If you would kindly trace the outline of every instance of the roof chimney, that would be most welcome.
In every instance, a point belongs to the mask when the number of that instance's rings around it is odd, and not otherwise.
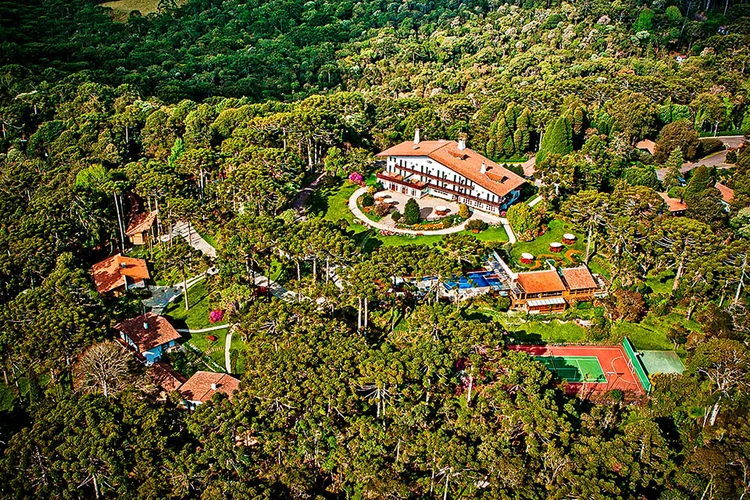
[[[483,160],[480,170],[481,175],[482,174],[486,174],[486,164]]]
[[[215,391],[218,389],[218,385],[216,383],[212,383],[211,385],[211,389]]]
[[[415,128],[414,143],[414,149],[418,149],[420,141],[420,130],[419,128]]]
[[[149,327],[149,326],[148,322],[144,321],[143,323],[143,327],[146,331]]]
[[[458,139],[458,150],[463,152],[466,148],[466,136],[465,134],[461,134]]]

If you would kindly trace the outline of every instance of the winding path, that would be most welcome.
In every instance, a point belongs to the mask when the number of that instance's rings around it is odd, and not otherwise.
[[[368,191],[368,187],[362,187],[355,191],[351,196],[348,203],[349,208],[356,218],[360,220],[365,226],[374,228],[392,233],[424,236],[431,235],[445,235],[457,233],[465,230],[465,227],[469,220],[476,218],[492,224],[502,223],[508,235],[510,243],[515,243],[516,239],[506,219],[483,213],[475,210],[471,217],[459,225],[445,229],[436,230],[414,231],[416,230],[395,228],[369,219],[359,208],[357,204],[357,199]]]

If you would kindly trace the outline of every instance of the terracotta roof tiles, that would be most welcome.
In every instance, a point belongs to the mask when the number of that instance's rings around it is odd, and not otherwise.
[[[590,271],[585,265],[573,268],[565,268],[561,270],[561,272],[565,281],[568,285],[569,289],[574,290],[580,290],[584,289],[597,288],[597,284]]]
[[[535,271],[518,273],[517,277],[517,281],[526,293],[540,293],[563,292],[566,288],[559,275],[556,270],[547,270],[545,271]]]
[[[98,293],[106,293],[125,286],[127,277],[137,281],[150,278],[146,262],[145,260],[126,257],[118,254],[96,264],[92,268],[93,277]]]
[[[156,347],[181,338],[181,336],[174,328],[165,317],[150,312],[143,315],[123,321],[115,325],[115,329],[124,333],[129,337],[138,348],[140,352],[147,351]]]
[[[688,207],[685,203],[678,199],[669,197],[667,193],[659,193],[659,194],[667,205],[669,212],[679,212],[684,211],[688,209]]]
[[[170,366],[161,362],[156,362],[150,367],[149,374],[154,384],[160,387],[167,392],[171,392],[177,390],[185,381],[184,377]]]
[[[524,179],[506,168],[494,162],[480,154],[468,148],[459,151],[456,141],[421,141],[415,149],[413,142],[406,141],[377,154],[382,157],[393,156],[426,156],[436,161],[491,192],[499,196],[504,196],[525,183]],[[481,173],[482,163],[486,165],[486,173]]]
[[[720,183],[716,183],[715,187],[720,191],[723,200],[727,203],[731,203],[734,197],[734,191],[730,188]]]
[[[180,387],[179,391],[183,398],[188,401],[204,403],[210,400],[215,393],[226,393],[231,401],[233,391],[238,390],[240,381],[237,379],[227,374],[202,371],[198,371]],[[214,383],[217,389],[211,388]]]
[[[150,229],[156,219],[157,213],[156,211],[152,211],[148,212],[144,212],[136,215],[132,218],[125,235],[130,236],[144,232]]]

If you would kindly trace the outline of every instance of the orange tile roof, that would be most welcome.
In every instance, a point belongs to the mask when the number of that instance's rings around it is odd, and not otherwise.
[[[240,381],[237,379],[227,374],[202,371],[198,371],[180,387],[179,392],[187,401],[192,401],[204,403],[212,398],[215,393],[226,393],[231,401],[233,391],[238,390]],[[216,384],[217,388],[212,390],[212,384]]]
[[[566,289],[557,271],[553,270],[548,270],[544,271],[538,271],[517,273],[517,281],[526,293],[538,293],[561,292]]]
[[[528,177],[532,177],[535,173],[535,157],[533,157],[521,164],[524,174],[524,176]]]
[[[730,203],[734,197],[734,191],[730,188],[722,184],[717,182],[715,186],[720,192],[723,199],[726,203]]]
[[[168,392],[176,391],[185,381],[184,377],[170,366],[162,362],[156,362],[151,367],[148,373],[155,384]]]
[[[145,260],[126,257],[117,254],[96,264],[92,268],[93,277],[98,293],[106,293],[121,287],[125,287],[125,276],[137,281],[150,278],[146,262]]]
[[[659,194],[667,205],[669,212],[676,212],[688,210],[688,206],[683,202],[676,198],[669,197],[667,193],[659,193]]]
[[[167,343],[171,341],[181,339],[181,336],[174,328],[165,317],[150,312],[143,315],[123,321],[115,325],[115,329],[124,333],[135,343],[140,352],[148,351],[153,348]]]
[[[646,150],[653,155],[655,150],[655,142],[651,140],[646,139],[640,141],[636,144],[636,148],[640,150]]]
[[[580,267],[562,269],[561,273],[570,290],[579,290],[584,289],[597,288],[597,284],[590,271],[586,266],[578,266]]]
[[[126,232],[127,237],[132,235],[144,232],[150,229],[156,218],[158,212],[155,211],[141,213],[134,216],[131,221]]]
[[[526,182],[523,178],[469,148],[460,151],[455,141],[442,141],[421,141],[416,149],[413,142],[407,141],[385,150],[377,155],[382,157],[393,156],[426,156],[440,163],[498,196],[504,196]],[[481,174],[481,168],[483,162],[486,166],[486,174]]]

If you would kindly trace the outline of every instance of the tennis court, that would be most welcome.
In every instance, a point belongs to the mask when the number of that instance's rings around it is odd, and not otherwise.
[[[559,378],[572,382],[595,383],[605,383],[607,380],[601,365],[595,356],[538,356],[534,358],[541,362]]]
[[[603,346],[599,345],[517,345],[511,344],[506,347],[512,350],[525,352],[552,370],[559,379],[566,380],[565,389],[568,393],[586,397],[592,394],[600,394],[616,389],[637,397],[646,393],[650,388],[650,384],[644,372],[642,380],[639,373],[640,366],[634,366],[622,345]]]

